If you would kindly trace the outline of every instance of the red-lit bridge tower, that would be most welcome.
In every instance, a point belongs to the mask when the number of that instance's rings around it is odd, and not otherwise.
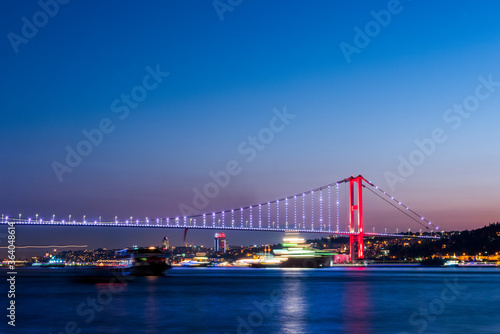
[[[363,211],[362,190],[363,186],[362,183],[364,178],[360,175],[356,177],[352,176],[344,181],[349,181],[350,188],[349,205],[350,210],[349,221],[350,233],[354,233],[349,236],[349,244],[350,248],[349,253],[349,259],[352,263],[354,259],[355,249],[354,247],[357,240],[357,259],[364,259],[364,247],[363,238],[364,234],[363,227]],[[357,218],[356,215],[356,210],[357,212]],[[357,223],[357,229],[356,226],[356,221]]]

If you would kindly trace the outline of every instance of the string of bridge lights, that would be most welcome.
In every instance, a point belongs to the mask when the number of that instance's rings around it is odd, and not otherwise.
[[[430,221],[423,216],[418,214],[418,213],[411,209],[393,196],[383,190],[368,180],[364,179],[368,184],[381,193],[385,195],[388,199],[379,196],[381,198],[399,210],[400,209],[395,205],[397,205],[405,209],[400,211],[404,213],[409,217],[427,229],[430,229],[429,226],[435,227],[435,230],[439,230],[439,227],[435,225]],[[418,220],[405,212],[406,211],[412,213],[416,217],[418,217]],[[378,196],[378,194],[377,194],[369,188],[363,185],[366,189]],[[427,222],[427,225],[422,223],[421,221]],[[392,201],[396,204],[394,205],[389,201]]]
[[[231,212],[231,226],[234,227],[234,215],[235,211],[240,211],[240,217],[243,224],[243,211],[249,209],[249,218],[250,227],[253,227],[253,210],[257,205],[259,209],[259,228],[262,228],[262,205],[268,205],[268,227],[271,228],[271,205],[276,203],[276,216],[278,223],[280,218],[280,202],[285,201],[285,228],[288,228],[288,221],[289,199],[294,199],[294,224],[296,229],[298,225],[297,208],[297,197],[302,195],[303,199],[302,203],[303,219],[304,219],[302,228],[306,229],[305,221],[306,217],[306,213],[305,209],[306,205],[305,199],[306,195],[311,194],[311,217],[314,222],[314,192],[330,186],[324,186],[310,191],[276,200],[247,207],[242,207],[238,209],[225,210],[216,212],[212,212],[212,226],[217,228],[216,216],[220,215],[222,226],[225,226],[225,214]],[[197,218],[201,218],[203,222],[203,227],[207,227],[207,213],[199,215],[170,218],[156,218],[156,224],[163,224],[163,220],[167,225],[171,225],[172,219],[175,225],[180,227],[188,225],[188,221],[196,223]],[[50,221],[41,219],[39,221],[37,216],[35,220],[31,218],[25,219],[19,217],[18,221],[22,221],[26,220],[29,223],[35,222],[48,224],[71,223],[75,224],[80,223],[75,220],[71,221],[71,214],[69,221],[63,220],[57,221],[54,214]],[[81,223],[84,225],[91,224],[113,224],[109,222],[101,222],[101,219],[92,221],[88,221],[84,215]],[[135,219],[135,224],[151,224],[148,217],[144,220]],[[321,213],[320,214],[320,223],[322,223],[322,205],[323,203],[321,191],[320,196]],[[124,223],[133,225],[134,221],[131,216],[129,220],[125,220]],[[115,225],[121,222],[115,217]],[[310,229],[314,231],[314,223]],[[9,218],[6,215],[2,220]],[[182,225],[179,223],[182,218]],[[338,200],[336,205],[339,205]],[[328,229],[331,229],[330,224]]]
[[[277,224],[276,229],[283,229],[280,225],[280,204],[284,201],[285,211],[285,229],[289,230],[289,201],[293,199],[293,216],[295,229],[317,231],[314,224],[314,210],[315,206],[314,197],[315,193],[319,191],[319,231],[327,230],[323,223],[323,212],[324,208],[323,193],[324,188],[328,190],[328,229],[326,232],[340,232],[340,205],[339,184],[346,183],[351,179],[345,179],[309,191],[275,200],[236,209],[225,210],[211,213],[212,217],[212,224],[211,228],[222,227],[226,228],[225,214],[231,212],[231,228],[235,228],[235,211],[240,211],[240,228],[253,228],[254,208],[258,206],[258,225],[259,229],[263,229],[262,218],[262,206],[267,205],[268,209],[267,216],[267,229],[275,229],[274,222],[271,224],[272,218],[271,205],[276,203],[276,220]],[[420,215],[398,200],[371,182],[363,178],[364,181],[384,196],[381,196],[371,189],[363,184],[363,187],[367,189],[390,204],[427,229],[431,226],[438,230],[439,228],[423,216]],[[183,225],[180,225],[180,217],[172,218],[156,218],[156,225],[163,226],[163,221],[165,221],[167,227],[172,226],[179,227],[202,227],[197,225],[197,218],[201,219],[204,228],[208,228],[207,212],[199,215],[187,216],[182,217]],[[336,230],[332,231],[332,200],[331,187],[335,185],[336,197]],[[306,195],[311,195],[311,225],[310,229],[306,228]],[[39,220],[37,215],[35,221],[30,218],[23,220],[29,224],[33,223],[48,224],[65,224],[65,220],[59,221],[55,221],[55,214],[50,221]],[[302,197],[302,229],[298,220],[298,202],[297,197]],[[135,222],[137,226],[150,226],[150,220],[146,217],[146,221],[136,220]],[[129,224],[129,220],[120,223],[116,216],[114,225]],[[249,218],[244,227],[244,212],[249,212]],[[101,223],[101,220],[99,216],[99,224],[107,226],[113,226],[112,222]],[[84,215],[82,225],[91,225],[92,222],[87,222]],[[71,214],[67,223],[77,225],[75,220],[71,221]],[[221,219],[219,221],[223,225],[217,224],[216,217],[218,214]],[[130,217],[130,224],[134,224],[133,217]],[[175,225],[171,225],[171,220],[174,220]],[[19,221],[23,221],[20,215]],[[98,223],[94,220],[93,225]],[[2,222],[4,222],[3,214],[2,216]]]
[[[280,207],[284,201],[285,212],[284,216],[285,222],[285,229],[289,229],[289,218],[290,200],[293,199],[294,221],[294,225],[295,229],[300,229],[298,218],[298,202],[297,197],[302,195],[302,216],[303,220],[302,229],[306,230],[306,195],[311,194],[311,225],[310,230],[315,232],[314,201],[315,191],[320,191],[320,230],[323,231],[323,198],[322,190],[329,186],[325,186],[314,190],[264,203],[234,209],[211,212],[212,227],[226,227],[226,214],[231,213],[231,227],[235,228],[235,210],[240,212],[241,227],[243,228],[244,220],[244,212],[248,212],[249,219],[246,223],[246,227],[253,228],[254,218],[254,208],[258,206],[258,227],[263,228],[262,224],[263,220],[262,206],[267,205],[268,209],[268,228],[274,228],[275,222],[272,222],[272,205],[276,204],[276,228],[281,228],[280,223],[281,216]],[[55,214],[50,221],[42,219],[38,220],[38,214],[34,221],[32,218],[24,219],[20,217],[16,220],[20,222],[31,224],[56,225],[60,224],[87,225],[98,224],[104,226],[123,225],[121,224],[136,226],[148,226],[153,225],[155,221],[157,225],[163,225],[175,227],[184,227],[197,226],[198,219],[201,219],[203,227],[209,227],[207,212],[199,215],[187,216],[171,218],[159,218],[152,222],[148,217],[144,220],[134,219],[130,216],[130,220],[119,221],[117,216],[114,222],[101,222],[101,219],[92,221],[87,220],[84,214],[82,221],[71,220],[71,214],[69,220],[55,220]],[[9,217],[3,216],[2,222]],[[331,230],[331,223],[327,229]],[[219,219],[219,225],[217,222],[217,216]]]

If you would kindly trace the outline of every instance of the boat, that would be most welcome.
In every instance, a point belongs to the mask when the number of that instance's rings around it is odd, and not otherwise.
[[[459,265],[459,261],[455,260],[449,260],[445,262],[444,265],[445,266],[455,266],[455,267]]]
[[[188,260],[188,259],[181,262],[180,261],[180,266],[185,267],[207,267],[213,265],[212,262],[209,261],[207,257],[196,257],[190,260]]]
[[[152,247],[147,248],[143,247],[133,247],[115,251],[115,265],[109,266],[96,266],[80,268],[73,268],[72,280],[81,283],[101,283],[122,284],[132,282],[135,276],[163,276],[171,267],[169,260],[169,254],[165,252],[160,248]]]
[[[42,262],[36,262],[31,265],[35,267],[52,268],[64,268],[66,265],[66,263],[62,260],[55,257],[52,257],[48,260],[50,261]]]
[[[118,272],[124,275],[141,276],[162,276],[172,267],[168,260],[168,254],[161,249],[156,247],[151,247],[147,248],[141,247],[134,247],[132,248],[126,248],[115,252],[115,259],[119,261],[118,265],[112,268],[113,271]]]
[[[259,259],[250,264],[250,267],[255,268],[278,268],[283,266],[284,259],[278,258],[262,258],[264,259]]]
[[[280,266],[284,268],[321,268],[330,266],[336,254],[326,250],[321,250],[313,248],[311,244],[306,244],[304,239],[300,237],[297,233],[286,233],[282,243],[283,249],[274,249],[273,252],[280,263],[274,266]]]

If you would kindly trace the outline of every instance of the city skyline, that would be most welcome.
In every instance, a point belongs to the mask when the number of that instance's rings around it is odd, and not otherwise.
[[[495,15],[500,5],[494,2],[466,3],[456,7],[449,1],[437,4],[405,1],[380,1],[356,4],[319,2],[308,6],[299,3],[277,2],[271,4],[243,2],[230,10],[215,9],[211,1],[195,6],[184,3],[158,3],[147,7],[129,3],[116,13],[116,3],[99,3],[89,7],[73,2],[62,5],[30,34],[23,16],[32,24],[35,14],[45,10],[36,3],[3,4],[4,55],[2,88],[5,106],[1,116],[1,213],[15,216],[72,217],[149,218],[182,216],[190,207],[201,213],[229,209],[272,200],[355,175],[361,174],[421,212],[444,230],[472,229],[498,221],[499,180],[491,177],[500,161],[497,145],[500,98],[500,71],[497,60],[500,31]],[[69,242],[114,248],[160,241],[163,235],[178,243],[182,240],[183,230],[144,231],[107,228],[18,226],[18,244],[55,243],[63,238]],[[230,169],[235,173],[215,197],[195,204],[196,193],[213,181],[215,174]],[[282,234],[224,231],[235,244],[275,243]],[[399,224],[397,213],[387,219],[384,211],[373,204],[372,219],[393,229]],[[194,244],[210,244],[214,232],[189,230],[188,236]]]

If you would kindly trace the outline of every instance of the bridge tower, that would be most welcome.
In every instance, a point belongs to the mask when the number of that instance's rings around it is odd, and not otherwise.
[[[361,175],[355,177],[351,176],[348,180],[350,185],[349,208],[350,208],[349,223],[350,232],[355,234],[349,235],[349,244],[350,248],[349,253],[349,260],[352,262],[354,258],[355,251],[354,246],[357,240],[357,259],[364,259],[364,247],[363,238],[364,234],[363,229],[363,211],[362,190],[363,186],[362,183],[364,179]],[[357,229],[356,226],[356,221],[357,223]]]

